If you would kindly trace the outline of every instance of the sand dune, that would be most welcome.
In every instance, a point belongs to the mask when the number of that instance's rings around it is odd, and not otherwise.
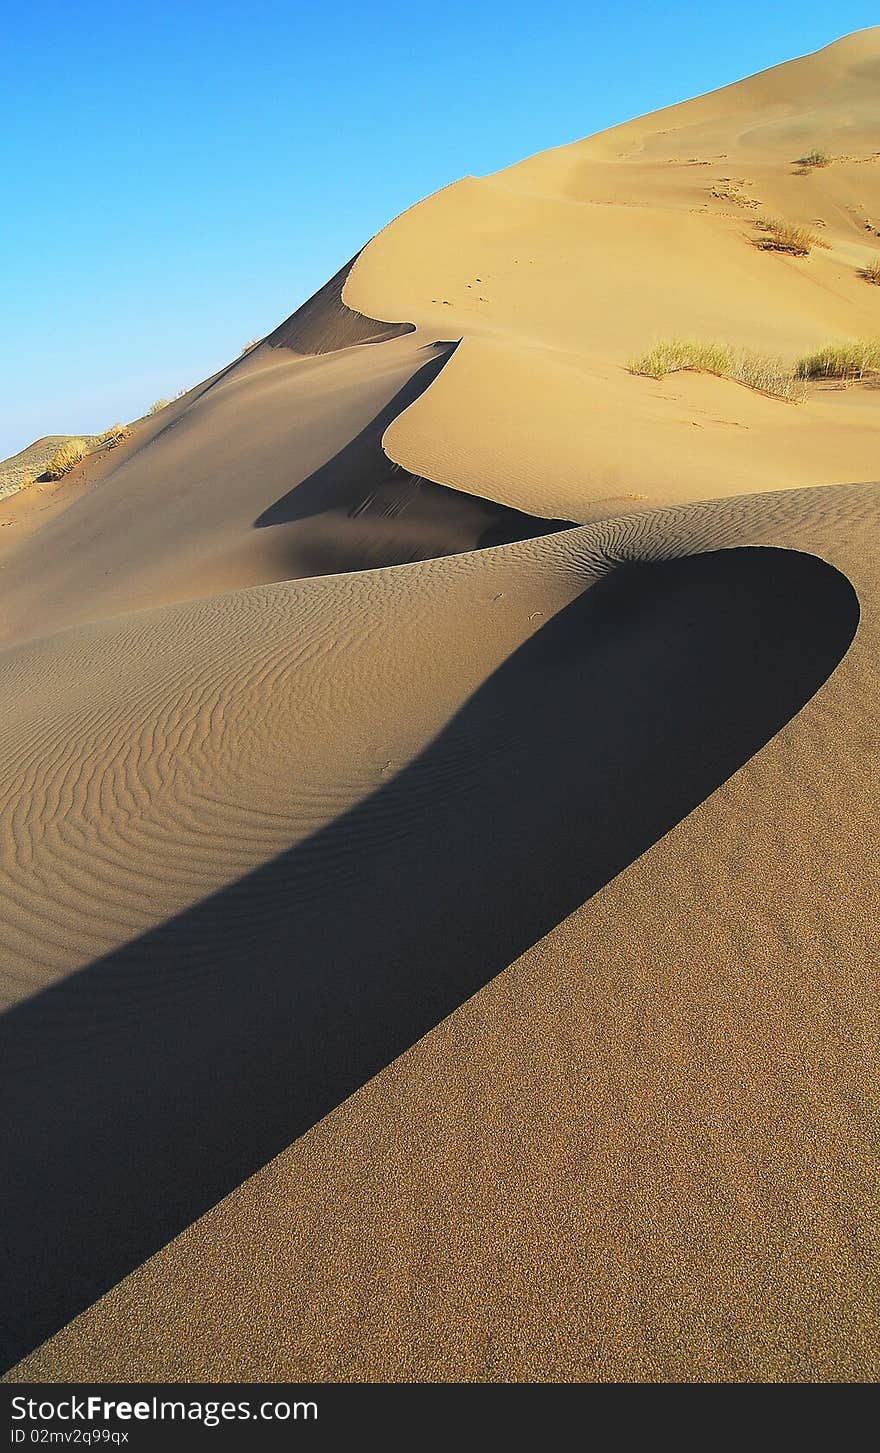
[[[308,359],[273,346],[193,397],[160,430],[109,454],[100,478],[85,476],[85,494],[63,486],[53,493],[54,509],[39,512],[39,529],[22,539],[15,525],[4,533],[0,553],[6,607],[0,638],[13,641],[135,609],[276,580],[398,563],[528,536],[552,527],[542,519],[422,480],[392,463],[380,446],[384,429],[437,375],[452,347],[405,339],[377,349],[349,347],[340,352]]]
[[[260,345],[51,490],[4,501],[0,539],[5,727],[0,747],[0,967],[7,1245],[2,1346],[9,1377],[52,1380],[873,1380],[878,1376],[876,967],[877,613],[880,549],[876,390],[816,388],[797,406],[697,373],[654,381],[626,373],[626,353],[673,329],[792,354],[837,337],[878,334],[880,296],[853,269],[879,245],[846,207],[880,196],[869,151],[877,119],[880,31],[868,31],[774,71],[483,179],[467,178],[408,211]],[[821,211],[830,246],[799,260],[759,252],[742,206],[709,195],[717,170],[799,221]],[[791,161],[817,145],[858,156],[797,176]]]
[[[875,478],[879,444],[876,407],[859,410],[845,391],[816,385],[807,407],[766,400],[729,381],[675,376],[658,383],[627,374],[627,359],[663,337],[698,336],[793,359],[825,343],[880,334],[880,290],[861,279],[858,269],[880,256],[880,156],[876,115],[880,30],[870,30],[731,87],[524,162],[488,178],[467,177],[424,201],[390,224],[359,256],[343,291],[345,302],[376,317],[406,316],[422,329],[465,338],[439,383],[389,431],[385,445],[394,460],[430,478],[538,512],[550,487],[553,512],[584,521],[620,509],[759,490]],[[756,218],[767,213],[812,228],[825,243],[804,259],[771,254],[757,249]],[[797,158],[816,147],[839,160],[797,176]],[[561,448],[557,469],[548,468],[535,437]]]

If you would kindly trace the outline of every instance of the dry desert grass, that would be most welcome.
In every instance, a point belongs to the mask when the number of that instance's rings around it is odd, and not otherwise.
[[[631,373],[661,379],[674,372],[691,371],[710,373],[736,382],[774,397],[793,402],[803,401],[804,385],[795,371],[781,359],[734,347],[724,343],[706,343],[695,340],[665,340],[654,344],[646,353],[630,360],[627,366]]]
[[[880,340],[858,340],[825,346],[799,358],[793,365],[780,358],[736,348],[728,344],[686,340],[662,340],[628,362],[627,367],[632,374],[661,379],[672,373],[686,371],[707,373],[732,380],[765,394],[792,402],[802,402],[805,398],[805,381],[820,378],[858,380],[870,377],[880,372]]]
[[[880,372],[880,339],[860,340],[828,345],[798,360],[796,367],[797,377],[805,379],[817,379],[822,378],[846,380],[858,380],[873,376]]]
[[[758,219],[757,226],[767,234],[756,242],[758,249],[782,252],[795,256],[808,256],[814,246],[828,246],[823,240],[807,228],[775,218],[763,217]]]
[[[827,167],[835,159],[820,149],[814,149],[797,160],[797,166],[798,174],[804,175],[815,169]]]
[[[72,438],[61,445],[46,465],[44,477],[51,481],[57,481],[66,475],[90,453],[88,442],[83,438]]]

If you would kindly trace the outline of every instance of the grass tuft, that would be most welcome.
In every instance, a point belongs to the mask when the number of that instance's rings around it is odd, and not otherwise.
[[[170,404],[172,400],[168,398],[160,398],[151,405],[147,412],[148,416],[153,416],[160,412]]]
[[[860,270],[860,276],[869,283],[880,285],[880,260],[868,264]]]
[[[778,219],[762,217],[757,220],[757,224],[767,235],[759,240],[756,244],[760,249],[780,251],[797,256],[807,256],[814,246],[828,246],[821,238],[807,229]]]
[[[802,402],[805,393],[804,386],[791,367],[781,359],[720,343],[706,343],[693,340],[665,340],[657,343],[643,355],[630,360],[627,366],[631,373],[660,379],[673,372],[690,371],[707,372],[734,381],[771,396],[793,402]]]
[[[240,351],[240,356],[243,356],[251,352],[262,340],[256,336],[243,345]]]
[[[832,162],[833,158],[822,150],[814,149],[802,157],[797,159],[796,165],[800,168],[799,174],[805,174],[813,169],[826,167]]]
[[[74,438],[66,441],[62,444],[49,461],[45,469],[42,477],[49,480],[59,480],[71,471],[74,467],[86,457],[89,452],[89,447],[85,439],[79,438]]]
[[[856,340],[841,344],[828,345],[798,360],[795,366],[796,376],[803,379],[826,378],[848,380],[858,380],[880,373],[880,339],[868,340]]]
[[[127,426],[119,423],[115,423],[100,436],[100,442],[107,445],[111,449],[115,448],[131,435],[131,429]]]

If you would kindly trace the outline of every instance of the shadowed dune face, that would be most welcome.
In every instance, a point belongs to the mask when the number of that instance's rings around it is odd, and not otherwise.
[[[263,346],[288,349],[304,355],[316,355],[340,350],[357,344],[381,342],[415,331],[411,322],[388,323],[381,322],[349,308],[342,300],[342,292],[345,281],[359,254],[357,254],[321,288],[263,341]]]
[[[559,519],[544,519],[486,499],[425,480],[393,463],[382,448],[382,438],[389,425],[429,387],[446,364],[455,345],[434,344],[436,356],[418,368],[395,396],[346,447],[259,515],[254,523],[257,528],[298,525],[300,529],[288,532],[289,574],[306,575],[345,567],[346,559],[356,558],[361,565],[406,562],[515,541],[561,530],[572,522]]]
[[[276,348],[250,355],[175,409],[171,422],[116,464],[70,500],[54,499],[37,531],[4,530],[0,545],[3,590],[0,639],[4,644],[137,609],[277,580],[367,569],[456,553],[545,533],[565,524],[423,480],[391,463],[381,444],[390,422],[438,378],[456,345],[401,338],[376,348],[354,347],[308,360]]]
[[[0,1022],[4,1084],[5,1306],[4,1362],[15,1362],[398,1055],[648,848],[764,745],[822,685],[844,654],[858,626],[858,602],[846,577],[816,557],[791,550],[740,548],[648,564],[617,564],[508,658],[409,767],[329,826],[230,886],[9,1011]]]

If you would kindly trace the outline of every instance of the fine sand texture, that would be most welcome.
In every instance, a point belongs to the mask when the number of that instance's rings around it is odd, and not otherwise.
[[[2,1351],[9,1381],[875,1381],[880,1373],[877,785],[880,585],[879,393],[869,385],[815,386],[795,405],[706,374],[633,377],[625,357],[665,334],[718,337],[792,357],[831,340],[880,334],[880,295],[854,269],[880,242],[846,208],[876,204],[880,31],[867,31],[774,71],[487,178],[461,181],[401,216],[263,343],[53,487],[23,489],[0,508],[0,683],[7,712],[0,744],[0,958],[4,1216]],[[704,195],[717,171],[801,222],[822,213],[831,246],[796,259],[756,248],[743,206]],[[796,169],[813,146],[836,155],[826,168]]]

